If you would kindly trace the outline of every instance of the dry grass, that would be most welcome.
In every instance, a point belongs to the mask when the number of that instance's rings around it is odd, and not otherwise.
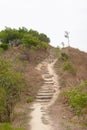
[[[23,88],[20,98],[20,101],[15,105],[12,115],[11,113],[11,117],[13,124],[14,127],[18,127],[22,126],[26,127],[27,121],[26,121],[28,117],[27,112],[28,114],[30,110],[29,108],[30,104],[27,103],[27,99],[28,101],[29,97],[32,97],[34,99],[38,90],[43,83],[43,80],[39,72],[35,69],[36,65],[42,61],[47,57],[49,53],[47,51],[41,50],[32,51],[26,50],[22,50],[24,49],[20,46],[18,47],[14,47],[10,48],[6,51],[1,54],[1,57],[8,60],[12,64],[14,69],[22,74],[26,82],[26,84],[25,88]]]
[[[66,53],[64,54],[68,55],[68,61],[71,63],[75,70],[75,73],[71,73],[67,71],[63,70],[63,66],[66,61],[65,61],[61,59],[61,54],[58,58],[58,61],[56,62],[55,67],[57,73],[59,77],[59,80],[58,78],[61,87],[60,91],[60,95],[59,95],[58,99],[55,104],[51,109],[52,118],[54,118],[55,129],[60,126],[60,130],[68,130],[66,129],[73,130],[87,130],[87,123],[86,124],[84,123],[85,121],[87,122],[87,116],[85,114],[85,120],[83,116],[78,117],[71,108],[67,102],[67,99],[65,97],[63,92],[68,90],[70,86],[75,87],[80,85],[78,84],[80,84],[85,80],[87,80],[87,53],[79,51],[80,50],[72,48],[68,47],[70,48],[65,48],[61,50],[61,53]]]
[[[73,86],[79,85],[83,80],[87,80],[87,53],[79,51],[80,50],[72,48],[68,47],[70,48],[66,48],[62,50],[62,52],[67,54],[69,58],[68,60],[71,62],[75,70],[75,73],[74,74],[70,73],[67,73],[69,72],[63,70],[63,67],[64,61],[60,60],[62,59],[60,57],[55,66],[56,68],[56,72],[57,70],[58,75],[60,75],[60,83],[62,87]]]

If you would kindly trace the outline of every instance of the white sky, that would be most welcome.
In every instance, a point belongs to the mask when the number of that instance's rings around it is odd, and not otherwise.
[[[60,47],[62,41],[63,42],[67,45],[67,40],[64,36],[64,31],[69,31],[70,33],[70,42],[72,47],[74,47],[78,48],[87,52],[87,0],[0,0],[0,30],[4,29],[5,26],[15,28],[21,27],[23,26],[29,29],[33,29],[46,34],[50,37],[51,41],[51,45],[55,46],[59,45]]]

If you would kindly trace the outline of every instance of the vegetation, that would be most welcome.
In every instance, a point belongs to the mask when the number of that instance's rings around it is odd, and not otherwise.
[[[69,56],[65,53],[61,53],[61,58],[64,62],[65,61],[69,59]]]
[[[4,49],[2,50],[7,50],[9,46],[7,46],[9,45],[4,43],[0,45],[0,48]]]
[[[23,106],[23,109],[24,111],[21,112],[20,104],[19,106],[20,110],[17,114],[15,110],[18,108],[16,108],[18,101],[21,105],[20,101],[26,105],[26,101],[28,103],[32,102],[35,96],[36,92],[41,84],[42,83],[42,79],[40,75],[34,68],[34,64],[35,65],[40,62],[48,55],[47,51],[48,51],[50,39],[44,34],[31,29],[29,30],[24,27],[18,29],[14,29],[6,27],[4,30],[0,31],[0,76],[0,124],[0,130],[23,130],[20,128],[16,129],[11,127],[11,125],[4,122],[9,122],[13,121],[17,125],[16,119],[19,119],[19,114],[21,118],[20,124],[16,126],[21,126],[22,123],[23,125],[23,119],[26,112],[25,111]]]
[[[81,114],[85,114],[85,113],[87,109],[87,89],[86,91],[87,85],[87,81],[84,81],[81,85],[77,87],[73,87],[69,89],[69,90],[65,92],[65,94],[67,98],[68,103],[71,107],[71,109],[72,107],[74,111],[79,117]]]
[[[32,97],[28,97],[30,98],[27,98],[26,102],[28,103],[33,102],[34,99]]]
[[[0,130],[25,130],[22,128],[12,128],[12,126],[8,123],[2,123],[4,124],[0,124]]]
[[[59,80],[61,88],[59,89],[61,89],[58,101],[58,104],[55,104],[61,107],[61,114],[62,112],[65,116],[65,120],[66,119],[70,120],[71,124],[71,129],[73,129],[77,130],[79,125],[79,129],[82,130],[84,129],[85,130],[87,129],[87,53],[79,51],[80,50],[73,48],[69,47],[59,50],[61,51],[59,55],[58,60],[55,65],[56,71],[60,77],[60,80]],[[73,124],[71,123],[75,123],[75,127]],[[55,108],[54,109],[55,111]]]
[[[63,66],[63,70],[68,72],[72,74],[75,74],[75,70],[71,62],[69,61],[68,61],[64,63]]]
[[[4,31],[3,29],[0,33],[0,39],[3,45],[0,46],[4,49],[7,49],[6,46],[7,43],[8,44],[12,46],[17,46],[21,44],[25,45],[26,47],[31,48],[33,46],[41,48],[39,47],[41,47],[46,49],[48,46],[49,41],[50,43],[50,39],[44,34],[43,33],[39,34],[40,33],[31,29],[29,30],[24,27],[17,29],[13,29],[6,27]],[[6,44],[4,44],[5,42]]]
[[[12,111],[13,107],[19,98],[21,91],[21,87],[24,85],[22,76],[21,75],[21,74],[15,71],[14,70],[9,62],[0,58],[0,120],[1,122],[5,121],[9,121],[10,119],[10,115]]]

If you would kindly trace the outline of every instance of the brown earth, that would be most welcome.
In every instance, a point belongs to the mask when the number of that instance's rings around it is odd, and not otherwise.
[[[60,52],[66,53],[69,57],[69,59],[72,63],[76,70],[76,73],[72,75],[70,73],[64,72],[62,67],[63,63],[59,54],[58,60],[55,65],[55,69],[57,74],[58,74],[58,80],[61,87],[60,88],[60,94],[57,100],[53,106],[50,109],[49,113],[51,117],[53,124],[53,126],[54,130],[87,130],[87,126],[86,128],[83,124],[84,123],[80,123],[83,121],[83,116],[82,118],[78,118],[73,112],[72,110],[67,103],[65,99],[61,96],[61,92],[68,89],[68,87],[72,86],[76,86],[75,87],[80,84],[83,80],[87,80],[87,53],[81,52],[79,50],[72,48],[65,48]],[[43,80],[39,71],[35,69],[36,65],[45,59],[49,54],[49,53],[42,50],[32,51],[27,51],[29,50],[24,51],[20,48],[22,47],[13,47],[6,51],[2,56],[4,58],[8,59],[13,65],[15,69],[23,74],[27,82],[26,87],[23,91],[20,102],[16,104],[14,110],[12,114],[12,118],[13,126],[18,127],[22,126],[26,128],[27,121],[29,117],[30,116],[26,114],[31,110],[29,106],[31,106],[30,102],[28,105],[27,100],[30,96],[31,97],[34,99],[37,92],[40,87],[43,83]]]
[[[53,125],[55,130],[87,130],[87,126],[84,125],[84,118],[83,116],[79,117],[76,115],[67,103],[67,101],[63,95],[62,96],[62,92],[68,90],[68,87],[72,87],[71,86],[75,87],[79,85],[82,81],[87,80],[87,53],[79,51],[80,50],[72,48],[68,47],[70,48],[65,48],[61,50],[61,53],[66,53],[69,57],[70,62],[71,62],[76,70],[75,74],[71,74],[67,72],[66,73],[63,69],[63,65],[64,61],[61,60],[61,55],[59,55],[58,60],[55,65],[55,69],[57,74],[58,74],[58,78],[60,86],[61,86],[60,88],[60,92],[59,96],[57,100],[53,106],[54,107],[51,107],[49,114],[50,114],[53,121]],[[85,121],[87,117],[87,115],[86,114],[85,117]]]
[[[62,58],[60,57],[59,56],[57,63],[56,61],[55,68],[57,73],[60,77],[60,85],[63,87],[71,86],[75,86],[80,84],[82,80],[87,80],[87,70],[86,72],[87,68],[87,53],[79,51],[80,50],[76,49],[68,47],[69,48],[65,48],[61,50],[61,53],[64,53],[68,55],[69,59],[68,59],[72,64],[74,68],[75,73],[72,74],[67,72],[68,71],[63,71],[63,67],[64,61],[60,59]]]
[[[16,104],[12,113],[11,116],[12,123],[14,127],[26,127],[28,115],[27,114],[30,110],[29,106],[30,106],[31,103],[27,103],[27,101],[30,97],[32,101],[33,101],[39,88],[43,83],[43,80],[40,73],[35,69],[36,65],[42,61],[49,55],[48,51],[39,49],[37,50],[24,50],[22,46],[17,46],[19,47],[12,47],[10,48],[6,51],[1,54],[1,56],[3,59],[7,59],[12,64],[14,69],[22,74],[26,82],[26,86],[27,87],[23,88],[22,93],[20,97],[20,101]]]

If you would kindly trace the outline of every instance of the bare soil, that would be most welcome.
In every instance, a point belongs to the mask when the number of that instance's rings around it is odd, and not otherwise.
[[[78,71],[77,70],[77,75],[72,76],[66,73],[62,73],[61,70],[62,70],[60,66],[62,65],[62,62],[57,61],[55,67],[55,71],[53,67],[54,63],[54,58],[52,53],[46,61],[45,59],[45,67],[42,66],[44,66],[42,61],[49,55],[44,53],[46,53],[47,52],[37,51],[35,55],[35,52],[28,53],[25,53],[20,50],[19,52],[17,48],[13,48],[10,52],[10,54],[8,50],[2,57],[7,58],[14,64],[14,68],[18,71],[22,72],[27,80],[28,82],[28,86],[27,91],[24,92],[22,96],[21,101],[17,103],[11,116],[12,116],[12,120],[13,124],[14,127],[18,127],[22,126],[29,130],[77,130],[87,130],[87,126],[86,128],[82,123],[81,125],[81,118],[79,122],[79,118],[73,113],[71,108],[67,105],[65,100],[61,98],[60,94],[58,94],[64,90],[62,89],[67,89],[67,86],[78,85],[81,81],[82,79],[85,80],[87,79],[87,71],[86,73],[87,67],[87,54],[78,50],[75,50],[69,47],[69,51],[65,50],[63,51],[68,53],[71,59],[73,64],[76,68]],[[39,90],[45,86],[46,90],[47,88],[47,84],[50,84],[50,87],[54,87],[51,89],[55,91],[54,97],[53,95],[48,102],[43,103],[44,97],[43,99],[39,92],[40,97],[36,97],[38,94]],[[26,99],[31,96],[35,99],[41,100],[41,102],[37,101],[34,100],[34,104],[30,103],[26,103]],[[37,120],[38,122],[34,122],[40,125],[35,129],[36,124],[35,126],[33,123],[33,121]],[[38,71],[36,68],[37,63],[38,65],[39,63]],[[48,98],[46,94],[47,91],[45,91],[45,98]],[[39,112],[39,116],[37,114],[38,110]],[[32,57],[27,56],[30,54],[31,56]],[[32,124],[32,126],[29,125]],[[31,127],[32,129],[29,128]],[[38,120],[39,117],[39,121]]]
[[[14,69],[22,74],[25,80],[26,80],[26,85],[24,89],[23,87],[22,93],[20,97],[20,101],[18,103],[18,100],[16,105],[15,103],[15,106],[11,115],[11,121],[13,126],[16,127],[22,127],[22,125],[25,129],[27,126],[27,121],[30,117],[29,118],[28,114],[31,110],[30,105],[33,103],[27,103],[27,99],[32,97],[33,101],[38,90],[43,83],[43,78],[41,76],[40,72],[35,68],[37,64],[44,60],[49,54],[48,51],[40,50],[32,51],[34,50],[29,51],[31,50],[23,50],[23,47],[21,46],[17,46],[19,47],[12,47],[10,48],[6,51],[1,54],[1,57],[7,60],[12,64]]]
[[[29,121],[29,125],[28,129],[33,130],[52,130],[53,128],[53,124],[51,118],[50,120],[50,115],[48,115],[49,108],[53,105],[57,98],[59,93],[59,85],[57,81],[57,75],[56,75],[53,67],[56,61],[56,60],[51,57],[51,54],[49,57],[44,60],[44,61],[39,64],[38,65],[36,68],[41,73],[43,80],[44,78],[44,82],[43,84],[40,88],[37,94],[36,99],[33,104],[31,108],[33,109],[31,113],[31,120]]]
[[[70,48],[64,48],[61,53],[66,53],[69,57],[69,59],[73,65],[76,70],[76,74],[75,75],[69,74],[71,73],[65,72],[63,70],[63,65],[64,61],[61,60],[59,56],[59,58],[55,65],[55,68],[56,72],[59,76],[58,80],[60,85],[61,85],[60,89],[60,93],[58,98],[55,103],[51,108],[49,114],[50,114],[53,121],[53,125],[55,130],[87,130],[87,126],[83,124],[84,120],[84,119],[83,115],[82,117],[78,117],[73,111],[67,103],[66,98],[65,100],[63,96],[62,98],[61,92],[64,91],[65,91],[69,88],[68,87],[72,86],[75,87],[79,85],[82,81],[87,80],[87,53],[82,52],[77,49],[72,48],[68,47]],[[86,114],[85,116],[85,121],[86,119]]]

